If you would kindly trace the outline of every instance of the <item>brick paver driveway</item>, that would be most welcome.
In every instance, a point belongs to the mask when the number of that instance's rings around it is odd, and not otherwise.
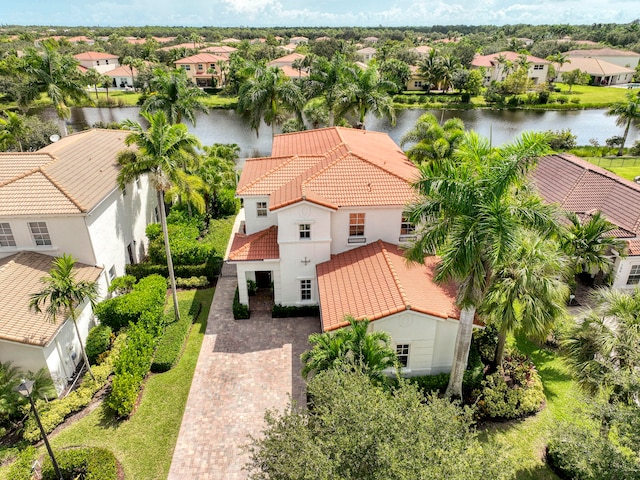
[[[169,474],[168,480],[195,480],[216,479],[227,480],[246,479],[249,473],[242,469],[249,456],[241,449],[248,441],[248,435],[258,435],[264,426],[263,416],[266,409],[283,409],[291,396],[301,404],[305,401],[304,385],[300,373],[300,354],[308,348],[307,337],[312,333],[320,330],[319,318],[272,319],[269,311],[252,311],[250,320],[233,320],[232,303],[237,283],[234,266],[226,265],[217,285],[202,347],[197,364]]]

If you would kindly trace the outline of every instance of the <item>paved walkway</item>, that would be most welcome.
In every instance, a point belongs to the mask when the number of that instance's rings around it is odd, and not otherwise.
[[[237,283],[234,265],[225,265],[217,285],[208,319],[207,328],[195,372],[169,474],[168,480],[235,480],[246,479],[249,473],[242,469],[249,457],[241,448],[248,443],[248,435],[258,435],[264,427],[264,412],[268,409],[283,409],[291,398],[304,405],[305,399],[304,383],[300,375],[301,366],[299,356],[308,346],[307,339],[310,334],[320,330],[319,320],[311,318],[272,319],[269,311],[261,309],[259,304],[255,305],[248,320],[233,320],[232,303]]]

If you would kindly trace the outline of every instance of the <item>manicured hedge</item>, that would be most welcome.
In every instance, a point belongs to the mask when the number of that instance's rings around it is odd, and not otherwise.
[[[18,453],[18,457],[9,469],[6,476],[6,480],[23,480],[32,478],[32,467],[33,463],[36,458],[36,450],[34,446],[29,446]]]
[[[129,293],[106,300],[100,303],[95,307],[94,312],[100,320],[101,324],[108,325],[116,332],[131,323],[137,323],[143,313],[152,311],[159,319],[161,316],[166,294],[167,286],[166,279],[159,275],[151,275],[140,280]]]
[[[208,259],[216,253],[213,247],[209,244],[204,243],[197,241],[201,233],[196,225],[182,224],[169,224],[168,228],[171,253],[174,265],[196,265],[206,263]],[[159,235],[149,242],[149,257],[152,263],[159,264],[166,264],[166,255],[163,236]]]
[[[279,304],[275,304],[272,309],[272,317],[275,318],[301,317],[306,316],[319,316],[319,306],[312,305],[308,306],[284,306]]]
[[[205,263],[198,265],[174,265],[174,273],[176,277],[184,278],[199,277],[205,276],[210,282],[214,282],[220,272],[223,261],[221,257],[212,257]],[[132,275],[139,279],[155,274],[168,278],[168,268],[166,264],[155,264],[146,262],[137,264],[130,264],[126,266],[126,270],[127,274]]]
[[[239,298],[239,291],[237,287],[236,289],[233,304],[233,315],[235,320],[242,319],[246,319],[250,318],[250,312],[248,306],[240,303]]]
[[[161,373],[170,370],[177,362],[182,351],[185,340],[188,336],[192,324],[198,316],[202,308],[201,302],[179,301],[179,308],[181,317],[179,321],[175,321],[175,314],[172,310],[166,317],[165,321],[167,325],[163,334],[158,343],[150,370],[155,373]],[[192,308],[186,311],[189,306]]]
[[[194,276],[189,278],[184,278],[180,277],[176,278],[176,286],[182,288],[195,288],[204,287],[209,285],[209,279],[205,276],[200,276],[198,277]]]
[[[91,364],[96,364],[99,357],[103,354],[108,351],[111,346],[112,338],[112,329],[109,325],[100,324],[90,330],[86,340],[85,351]]]
[[[87,406],[91,401],[93,397],[106,383],[114,368],[114,364],[120,353],[121,349],[125,342],[126,335],[120,335],[115,341],[109,354],[100,365],[92,367],[92,371],[97,380],[92,379],[90,375],[86,374],[78,388],[65,397],[47,402],[39,400],[37,406],[41,421],[46,432],[50,432],[59,425],[69,416]],[[41,433],[32,414],[25,423],[23,431],[23,438],[31,443],[41,440]]]
[[[118,471],[116,458],[112,452],[102,448],[91,447],[62,450],[56,451],[56,459],[60,469],[63,478],[68,479],[99,480],[117,480],[118,476]],[[58,480],[52,465],[50,459],[46,456],[42,469],[42,480]]]

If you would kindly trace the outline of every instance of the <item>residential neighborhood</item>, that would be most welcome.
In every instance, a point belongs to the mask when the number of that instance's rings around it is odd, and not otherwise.
[[[471,479],[635,478],[640,470],[638,410],[640,285],[640,31],[634,21],[624,24],[389,27],[72,27],[5,25],[0,27],[0,362],[0,479],[89,477],[102,479],[429,478]]]

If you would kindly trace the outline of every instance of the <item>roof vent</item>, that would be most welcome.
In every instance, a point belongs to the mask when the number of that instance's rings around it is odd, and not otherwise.
[[[635,178],[634,176],[634,182],[638,184],[640,184],[640,176],[636,176]]]

